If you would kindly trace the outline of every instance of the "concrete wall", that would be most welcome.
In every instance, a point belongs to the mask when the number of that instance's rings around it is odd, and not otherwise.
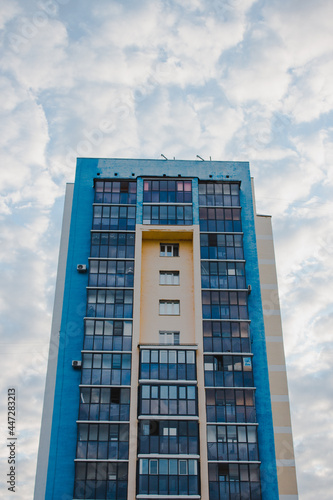
[[[59,336],[62,312],[66,269],[66,265],[72,204],[74,184],[67,184],[66,190],[59,255],[57,276],[50,342],[48,364],[46,380],[40,437],[34,495],[34,500],[41,500],[45,498],[46,483],[49,458],[52,420],[56,378],[57,365],[59,346]]]
[[[297,500],[298,498],[295,463],[290,414],[287,378],[283,342],[277,279],[276,273],[271,218],[267,216],[256,215],[255,221],[256,225],[256,232],[262,300],[264,317],[266,343],[273,418],[275,449],[280,500]]]

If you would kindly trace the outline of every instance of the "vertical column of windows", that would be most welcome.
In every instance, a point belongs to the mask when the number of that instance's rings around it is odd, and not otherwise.
[[[199,446],[198,403],[196,380],[196,363],[195,350],[185,346],[180,346],[176,349],[159,347],[152,349],[141,345],[140,358],[139,416],[138,449],[139,457],[137,491],[141,496],[164,495],[179,495],[190,496],[199,494],[199,474],[198,470]]]
[[[137,488],[140,495],[183,495],[190,496],[199,494],[199,475],[198,471],[199,443],[198,409],[196,379],[196,365],[195,350],[187,348],[166,349],[162,347],[154,349],[141,346],[140,359],[139,421],[139,430],[138,451],[139,455]],[[157,383],[150,383],[155,379]],[[193,384],[189,386],[186,381]],[[195,420],[187,420],[189,417]],[[177,455],[182,456],[178,460]],[[171,383],[177,381],[176,385]]]
[[[82,367],[75,476],[74,499],[106,499],[123,500],[127,499],[127,483],[129,444],[129,422],[133,309],[134,262],[136,195],[136,182],[95,180],[95,201],[93,209],[93,229],[91,235],[91,252],[89,262],[89,279],[87,291],[87,308],[85,322],[85,331],[82,355]]]
[[[200,494],[198,458],[199,459],[198,399],[195,349],[180,344],[181,334],[177,331],[168,331],[160,330],[159,335],[160,346],[140,345],[139,390],[138,412],[139,416],[138,448],[137,491],[141,498],[155,498],[168,496],[189,498]],[[192,193],[192,180],[157,180],[144,180],[143,207],[143,224],[180,225],[188,225],[193,223]],[[169,261],[165,268],[160,269],[158,279],[161,287],[181,285],[181,275],[175,258],[175,265],[171,271]],[[167,295],[169,291],[161,288],[161,299],[159,299],[159,316],[177,316],[181,314],[180,299],[163,298],[163,293]],[[160,257],[179,257],[179,244],[160,242]]]
[[[253,500],[261,500],[259,470],[259,461],[252,367],[252,356],[250,346],[250,326],[247,303],[248,295],[246,283],[239,189],[239,183],[219,182],[199,182],[199,202],[202,296],[204,347],[204,368],[206,393],[207,437],[209,468],[209,500],[224,500],[244,497]],[[234,461],[247,463],[235,466]]]

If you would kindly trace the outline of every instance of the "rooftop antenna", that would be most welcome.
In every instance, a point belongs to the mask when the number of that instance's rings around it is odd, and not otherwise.
[[[167,160],[167,157],[163,154],[161,154],[162,157],[166,160]]]
[[[205,161],[201,156],[197,155],[196,156],[196,157],[203,161]]]

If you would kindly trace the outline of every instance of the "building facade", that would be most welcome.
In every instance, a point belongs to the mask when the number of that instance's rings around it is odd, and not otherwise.
[[[35,500],[103,499],[126,500],[142,499],[265,500],[294,500],[298,498],[281,327],[270,218],[256,215],[248,162],[235,162],[103,159],[78,159],[75,184],[67,187],[50,349],[35,490]]]

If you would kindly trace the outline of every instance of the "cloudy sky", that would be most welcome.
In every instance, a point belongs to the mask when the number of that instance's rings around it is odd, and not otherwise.
[[[333,149],[332,142],[333,91],[332,26],[333,4],[328,0],[146,0],[0,0],[1,75],[0,80],[0,262],[1,270],[0,409],[0,481],[1,498],[9,498],[4,481],[6,470],[6,388],[14,386],[18,390],[19,478],[15,500],[28,500],[32,497],[47,357],[65,183],[73,181],[76,156],[158,158],[162,154],[179,159],[195,159],[197,154],[215,160],[249,160],[255,181],[258,213],[273,214],[273,223],[283,319],[300,496],[301,500],[331,500],[333,488],[332,416],[333,402],[332,338],[333,322],[332,292],[333,272]]]

